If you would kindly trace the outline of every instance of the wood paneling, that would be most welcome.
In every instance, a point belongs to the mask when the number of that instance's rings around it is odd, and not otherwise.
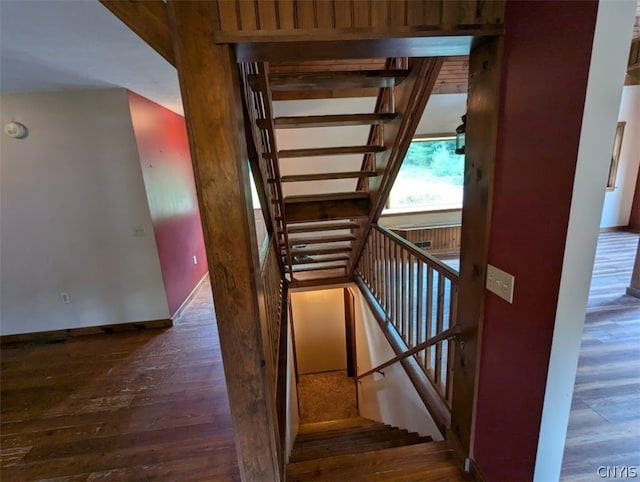
[[[502,1],[450,0],[431,1],[401,0],[388,1],[374,0],[336,0],[331,2],[324,0],[263,1],[251,0],[217,0],[214,5],[218,9],[215,36],[217,42],[270,41],[302,39],[312,33],[319,40],[340,39],[424,36],[433,36],[451,34],[492,35],[502,32],[502,17],[504,5]],[[239,14],[239,21],[232,12],[232,5]]]
[[[393,228],[391,230],[425,251],[433,254],[454,253],[459,253],[460,249],[461,235],[461,225],[449,225],[447,226],[435,226],[403,229],[401,228]]]
[[[263,296],[256,241],[252,231],[254,224],[247,165],[247,152],[243,129],[238,128],[243,118],[238,69],[230,45],[214,45],[211,38],[216,6],[211,2],[175,1],[169,3],[170,20],[177,66],[186,118],[213,292],[231,411],[236,431],[236,444],[243,480],[278,480],[278,441],[275,424],[275,403],[273,393],[269,388],[261,328],[262,324],[259,298]],[[242,23],[253,18],[248,12],[240,16]]]
[[[442,94],[467,93],[468,87],[468,81],[469,69],[468,56],[453,56],[445,59],[439,75],[433,90],[432,94]]]

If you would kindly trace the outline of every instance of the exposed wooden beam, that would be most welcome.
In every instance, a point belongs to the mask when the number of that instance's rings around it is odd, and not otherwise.
[[[403,70],[368,70],[363,71],[306,72],[296,73],[273,73],[268,77],[273,92],[281,91],[327,89],[359,89],[392,87],[400,83],[406,78],[407,72]],[[256,77],[249,77],[249,82],[252,88],[258,88]]]
[[[172,65],[176,65],[166,3],[162,0],[146,0],[142,1],[132,0],[127,1],[119,0],[100,0],[101,3]]]
[[[332,90],[326,89],[322,89],[310,91],[302,91],[298,90],[294,91],[287,91],[273,92],[272,97],[273,101],[299,100],[322,99],[358,98],[363,97],[371,97],[375,98],[378,93],[379,89],[373,88],[367,89],[336,89]]]
[[[468,454],[471,436],[478,343],[478,330],[484,315],[485,280],[488,252],[498,125],[502,55],[502,37],[487,37],[475,39],[470,55],[470,72],[467,121],[464,191],[464,201],[462,210],[461,263],[459,282],[459,305],[456,319],[463,332],[459,339],[464,342],[464,349],[455,349],[453,388],[451,414],[451,433],[447,440],[459,442],[458,450],[464,458]]]
[[[252,231],[254,223],[247,166],[247,153],[243,129],[238,129],[242,110],[237,65],[231,45],[214,45],[212,26],[215,20],[215,4],[208,2],[186,1],[169,1],[169,14],[174,49],[185,111],[196,184],[201,213],[222,355],[242,480],[275,481],[279,479],[278,456],[278,439],[275,428],[275,395],[270,391],[265,360],[265,348],[261,334],[261,312],[258,299],[262,294],[257,246]]]
[[[288,204],[286,208],[287,223],[336,220],[343,219],[349,219],[368,216],[370,207],[370,199],[368,197],[352,199],[332,200],[323,201],[321,200],[303,202]]]
[[[354,279],[344,276],[346,277],[340,277],[318,278],[306,280],[295,280],[290,283],[290,288],[295,288],[295,289],[316,287],[329,286],[334,288],[338,285],[342,285],[352,283]]]

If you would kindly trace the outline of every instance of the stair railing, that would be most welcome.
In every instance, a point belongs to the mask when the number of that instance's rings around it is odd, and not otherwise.
[[[380,373],[385,368],[403,360],[441,341],[456,339],[461,331],[459,326],[454,326],[418,345],[408,350],[369,370],[364,373],[357,376],[356,380],[358,381],[376,372]]]
[[[401,343],[401,350],[395,349],[398,356],[359,376],[360,379],[380,369],[413,356],[440,399],[450,413],[451,408],[453,365],[455,345],[453,341],[460,333],[456,323],[458,296],[458,272],[394,233],[374,224],[356,268],[356,281],[369,297],[377,302],[377,310],[384,315],[384,325],[393,327]]]

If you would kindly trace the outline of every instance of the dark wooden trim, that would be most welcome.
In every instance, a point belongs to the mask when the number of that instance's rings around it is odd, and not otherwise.
[[[129,1],[115,0],[99,0],[102,4],[173,66],[176,65],[166,3],[161,0]]]
[[[461,263],[459,281],[459,301],[457,322],[462,328],[461,342],[456,346],[453,369],[454,373],[451,412],[451,430],[456,436],[463,453],[459,454],[461,460],[468,457],[472,430],[479,348],[479,332],[484,314],[485,283],[488,254],[498,124],[502,57],[502,37],[482,37],[474,39],[469,61],[469,87],[467,119],[464,197],[462,216],[461,249]]]
[[[173,323],[172,319],[161,319],[157,320],[152,320],[103,325],[88,327],[71,328],[67,329],[7,335],[0,336],[0,344],[33,343],[40,343],[45,344],[48,342],[52,343],[61,342],[71,337],[101,334],[120,333],[118,332],[152,329],[163,329],[172,327]]]
[[[280,330],[278,344],[278,353],[276,381],[276,406],[280,448],[279,455],[279,462],[280,480],[285,480],[286,455],[287,415],[287,407],[288,401],[287,392],[288,364],[289,304],[288,283],[284,281],[282,291],[282,304],[280,316]]]
[[[341,287],[335,285],[347,285],[353,283],[353,278],[344,276],[346,277],[333,278],[320,278],[309,280],[298,280],[290,282],[290,289],[303,289],[314,288],[318,289],[327,288],[332,288]]]
[[[358,199],[350,199],[323,201],[302,202],[287,204],[287,223],[322,221],[349,219],[368,216],[370,208],[370,202],[369,198],[362,198]]]
[[[343,288],[344,302],[345,326],[346,350],[347,372],[347,377],[356,377],[357,373],[356,337],[355,332],[355,299],[353,293],[347,287]]]
[[[450,414],[447,406],[431,383],[427,378],[422,369],[414,357],[404,359],[400,362],[421,399],[426,408],[431,415],[438,428],[444,435],[450,424]],[[392,327],[383,310],[364,282],[356,275],[355,282],[372,312],[391,347],[397,355],[407,350],[407,347]]]
[[[279,443],[276,425],[275,388],[270,385],[262,328],[265,323],[261,300],[264,294],[260,273],[258,250],[254,233],[254,220],[247,163],[246,139],[242,127],[242,106],[238,66],[230,45],[217,45],[212,42],[212,31],[216,16],[215,5],[209,2],[173,1],[168,4],[171,30],[186,120],[213,294],[222,356],[234,430],[240,473],[243,480],[275,481],[279,479]]]
[[[599,232],[601,233],[610,232],[627,232],[631,231],[631,227],[627,225],[628,226],[623,226],[605,227],[601,227]]]

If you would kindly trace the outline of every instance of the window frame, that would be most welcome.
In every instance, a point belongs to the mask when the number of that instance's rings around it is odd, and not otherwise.
[[[425,205],[413,206],[391,207],[390,202],[392,187],[387,198],[381,216],[434,213],[455,212],[461,211],[463,206],[463,200],[459,207],[455,207],[443,205],[431,208]],[[451,140],[455,142],[456,138],[456,134],[453,132],[446,133],[424,134],[414,136],[410,142],[423,142],[436,141]],[[398,175],[402,166],[402,164],[398,172]]]

